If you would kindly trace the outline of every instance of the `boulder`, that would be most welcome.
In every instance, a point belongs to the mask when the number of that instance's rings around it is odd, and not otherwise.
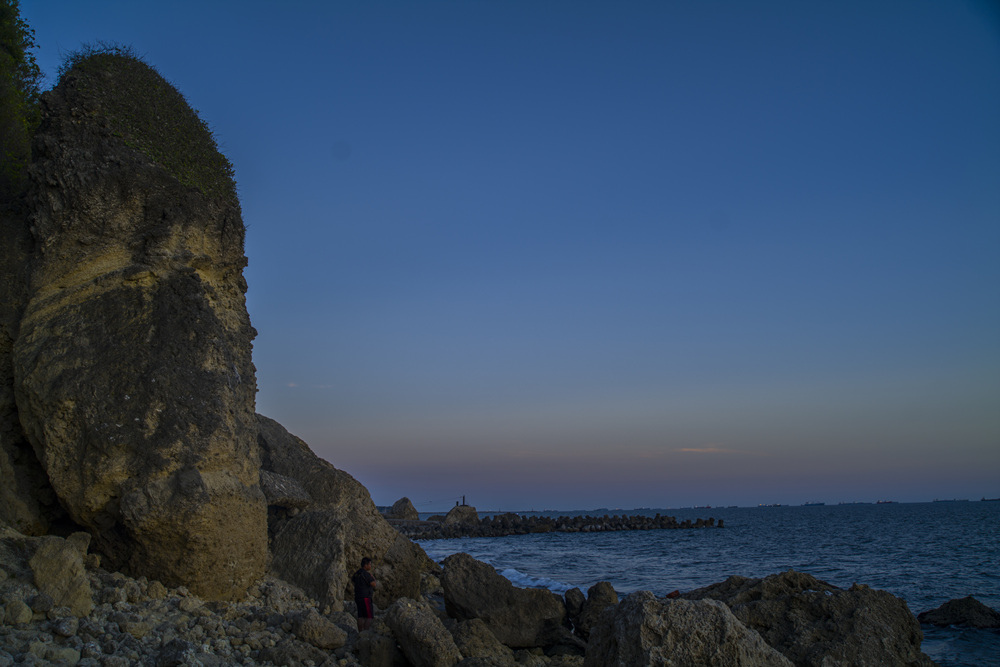
[[[978,628],[1000,628],[1000,613],[980,602],[970,595],[964,598],[950,600],[934,610],[926,611],[917,615],[918,622],[944,627],[951,626],[958,626]]]
[[[442,522],[444,525],[463,524],[474,525],[479,523],[478,513],[474,507],[466,505],[456,505],[447,513]]]
[[[449,619],[449,627],[457,647],[466,660],[473,659],[479,660],[481,664],[489,664],[498,667],[513,667],[516,663],[513,651],[498,640],[481,619],[476,618],[468,620],[460,621]]]
[[[712,599],[725,603],[743,624],[759,633],[767,642],[798,665],[819,667],[831,664],[885,664],[926,666],[934,663],[919,650],[923,636],[917,621],[903,600],[886,592],[855,584],[848,590],[843,590],[808,575],[789,570],[763,579],[732,577],[724,582],[684,594],[683,598],[691,600]]]
[[[78,60],[42,99],[42,118],[32,151],[31,258],[23,308],[11,352],[17,418],[60,503],[75,523],[88,529],[107,566],[186,587],[206,599],[237,598],[264,573],[267,556],[266,508],[259,484],[254,407],[256,384],[250,349],[254,333],[245,307],[244,230],[230,164],[218,151],[210,132],[178,92],[150,67],[132,57],[103,53]]]
[[[618,604],[619,600],[617,593],[609,582],[599,582],[588,589],[587,598],[583,604],[575,626],[577,633],[586,640],[589,636],[590,631],[604,610],[609,607]]]
[[[459,651],[452,636],[427,604],[406,598],[399,598],[386,612],[385,619],[403,653],[415,667],[451,667],[462,659],[462,655]]]
[[[768,667],[790,667],[793,663],[766,643],[757,633],[745,627],[724,604],[715,601],[659,600],[647,591],[632,593],[618,604],[605,610],[592,629],[584,663],[585,667],[598,667],[642,665],[655,666],[678,665],[714,665]]]
[[[394,530],[378,511],[367,490],[352,477],[314,454],[305,442],[291,434],[275,421],[259,415],[258,445],[262,467],[265,471],[294,481],[312,500],[297,515],[285,517],[275,516],[270,529],[273,533],[271,569],[275,576],[293,583],[324,604],[337,611],[343,610],[343,600],[354,598],[350,575],[359,568],[362,556],[374,559],[373,574],[378,582],[374,600],[376,606],[386,607],[399,597],[417,598],[420,594],[421,573],[433,568],[433,564],[420,547]]]
[[[417,511],[411,502],[408,497],[403,497],[394,503],[386,514],[386,518],[392,519],[409,520],[418,520],[419,516]]]
[[[73,615],[80,617],[87,616],[93,609],[93,595],[88,577],[83,564],[83,558],[78,545],[58,537],[43,537],[29,561],[36,587],[51,598],[52,606],[68,607]]]
[[[491,566],[460,552],[443,560],[442,586],[448,615],[459,620],[479,618],[499,641],[512,648],[546,647],[559,643],[567,632],[565,606],[559,596],[545,589],[518,589]]]
[[[314,610],[309,611],[296,617],[292,623],[292,632],[301,640],[315,647],[326,650],[333,650],[343,647],[347,640],[347,632],[340,628],[331,620],[319,614]]]

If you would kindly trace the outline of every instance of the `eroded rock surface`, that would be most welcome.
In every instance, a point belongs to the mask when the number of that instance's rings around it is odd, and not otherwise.
[[[756,631],[770,644],[798,665],[821,667],[830,664],[886,664],[928,666],[934,663],[919,650],[923,637],[918,623],[905,602],[889,593],[857,584],[845,591],[807,574],[790,571],[760,579],[732,577],[723,582],[685,594],[686,600],[714,599],[725,603],[743,624]]]
[[[420,594],[420,574],[434,566],[421,548],[394,530],[379,513],[367,490],[350,475],[315,455],[305,442],[291,434],[275,421],[258,415],[261,459],[265,471],[293,480],[311,501],[300,510],[272,516],[272,569],[275,575],[299,586],[325,604],[340,610],[343,600],[354,597],[350,576],[359,567],[362,557],[374,558],[373,574],[378,581],[374,602],[383,608],[399,597],[417,598]]]
[[[660,600],[647,591],[630,594],[617,605],[606,609],[592,629],[584,663],[585,667],[600,667],[642,665],[656,666],[677,665],[716,665],[766,667],[791,667],[793,663],[763,640],[760,635],[744,626],[724,604],[714,601]]]
[[[259,487],[254,404],[256,385],[251,356],[252,329],[245,305],[243,225],[231,175],[210,134],[179,93],[148,66],[132,58],[103,54],[78,62],[43,99],[42,124],[36,136],[31,174],[35,189],[30,199],[32,259],[23,312],[11,351],[18,419],[61,504],[74,522],[88,529],[110,566],[191,588],[209,599],[236,597],[263,574],[266,560],[266,507]]]
[[[462,620],[479,618],[499,641],[512,648],[544,647],[558,643],[568,631],[565,626],[566,610],[561,598],[548,590],[516,588],[491,566],[460,552],[443,560],[444,571],[441,579],[448,616]]]

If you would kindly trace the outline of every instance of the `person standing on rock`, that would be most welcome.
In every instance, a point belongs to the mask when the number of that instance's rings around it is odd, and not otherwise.
[[[355,600],[357,607],[357,623],[359,632],[370,629],[374,615],[373,594],[378,582],[371,573],[372,561],[370,557],[364,557],[361,562],[361,567],[352,577],[355,593]]]

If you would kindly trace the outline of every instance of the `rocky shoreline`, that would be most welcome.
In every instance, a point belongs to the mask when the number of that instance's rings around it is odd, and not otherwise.
[[[451,556],[422,575],[419,596],[398,598],[378,611],[372,629],[358,633],[352,601],[326,606],[290,583],[269,575],[254,584],[240,601],[203,600],[184,587],[168,588],[158,581],[131,577],[102,568],[100,557],[88,551],[89,535],[30,537],[5,527],[0,532],[0,665],[75,665],[83,667],[123,667],[127,665],[304,665],[386,667],[433,665],[470,667],[648,665],[684,664],[769,665],[888,664],[926,666],[935,664],[919,650],[922,637],[919,623],[901,598],[859,584],[843,591],[804,573],[789,571],[757,580],[735,576],[712,586],[662,598],[645,591],[621,597],[607,582],[560,596],[547,590],[516,588],[490,566],[462,553]],[[970,598],[945,604],[938,612],[949,611],[947,622],[982,626],[985,613],[994,623],[1000,615]]]
[[[711,520],[679,523],[671,517],[586,517],[562,520],[501,515],[480,521],[473,507],[459,506],[431,528],[410,525],[416,512],[393,513],[391,526],[358,480],[315,455],[307,444],[255,410],[256,377],[251,355],[254,335],[246,308],[244,229],[230,166],[203,122],[175,88],[135,55],[114,48],[73,55],[54,89],[43,94],[25,182],[14,200],[0,207],[0,601],[0,667],[8,665],[281,665],[446,666],[713,664],[737,665],[932,664],[920,651],[921,629],[903,600],[861,585],[844,591],[793,571],[761,579],[736,578],[668,599],[643,591],[621,599],[607,582],[560,596],[545,589],[517,589],[488,565],[458,553],[437,565],[408,536],[645,529],[722,526]],[[350,577],[364,555],[375,560],[377,618],[370,631],[356,631]]]

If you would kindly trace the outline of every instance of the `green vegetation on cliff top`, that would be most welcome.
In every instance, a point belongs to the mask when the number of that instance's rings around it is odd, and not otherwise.
[[[68,57],[60,69],[60,86],[72,80],[76,92],[93,111],[106,120],[113,134],[122,138],[126,145],[138,150],[163,167],[183,184],[195,187],[207,195],[237,201],[236,186],[232,164],[219,150],[210,129],[179,91],[164,79],[155,68],[145,62],[127,47],[103,45],[87,45]]]
[[[33,54],[36,45],[33,31],[20,16],[18,0],[0,0],[0,197],[6,202],[16,196],[23,186],[26,166],[31,154],[31,141],[39,120],[39,86],[42,76]]]

